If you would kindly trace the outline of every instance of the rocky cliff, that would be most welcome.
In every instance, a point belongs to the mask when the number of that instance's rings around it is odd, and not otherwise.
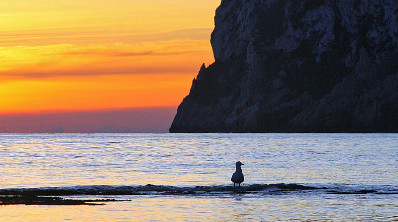
[[[216,62],[208,67],[202,66],[197,77],[193,81],[191,90],[180,106],[169,132],[398,132],[398,0],[222,0],[220,7],[216,11],[215,26],[211,39]]]

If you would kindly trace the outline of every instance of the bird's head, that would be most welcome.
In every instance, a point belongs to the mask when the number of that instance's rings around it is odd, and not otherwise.
[[[236,166],[239,167],[242,165],[245,165],[239,161],[237,163],[236,161]]]

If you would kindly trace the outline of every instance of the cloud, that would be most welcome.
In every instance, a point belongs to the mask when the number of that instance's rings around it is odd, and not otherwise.
[[[74,44],[91,44],[95,40],[96,42],[107,43],[117,42],[130,43],[166,41],[170,41],[179,39],[202,40],[209,41],[212,30],[211,28],[197,28],[195,29],[187,29],[168,32],[142,33],[143,34],[129,33],[128,32],[122,33],[98,32],[50,32],[47,30],[35,30],[31,33],[11,34],[3,34],[0,38],[0,44],[4,46],[27,45],[43,45],[67,43]]]
[[[210,58],[212,54],[208,42],[203,41],[185,40],[169,41],[154,43],[129,44],[123,43],[103,44],[84,46],[66,44],[38,46],[24,46],[4,47],[0,52],[0,62],[4,66],[0,70],[0,80],[25,78],[29,79],[40,78],[47,78],[65,76],[92,76],[107,75],[154,74],[195,74],[199,66],[204,62]],[[203,58],[203,60],[198,60],[198,58]]]
[[[126,51],[120,50],[122,51],[115,50],[111,50],[91,49],[85,49],[87,50],[74,51],[70,51],[65,53],[65,55],[96,55],[112,57],[131,57],[150,56],[154,56],[175,55],[180,55],[196,53],[200,53],[200,51],[191,51],[171,52],[158,52],[150,51],[138,52]]]
[[[155,55],[156,53],[152,51],[138,52],[126,52],[110,50],[102,50],[88,49],[90,50],[73,51],[67,52],[64,54],[69,55],[99,55],[115,57],[129,57],[142,56]]]
[[[159,66],[148,67],[144,67],[112,67],[104,68],[100,67],[96,68],[95,67],[89,68],[84,68],[76,67],[72,69],[66,70],[57,70],[35,71],[21,70],[17,70],[9,71],[4,73],[0,73],[0,77],[1,76],[6,79],[15,79],[22,78],[26,79],[45,78],[67,76],[90,76],[113,75],[123,75],[146,74],[183,74],[196,72],[199,69],[196,67],[183,66],[179,67]]]

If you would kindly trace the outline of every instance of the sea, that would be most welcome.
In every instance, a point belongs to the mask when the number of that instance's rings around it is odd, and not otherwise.
[[[174,134],[0,134],[0,191],[33,189],[40,190],[70,190],[66,198],[99,200],[99,205],[54,206],[38,205],[0,205],[0,221],[398,221],[398,134]],[[245,180],[240,187],[234,189],[230,178],[235,169],[235,161],[241,161]],[[101,198],[114,200],[101,203]]]

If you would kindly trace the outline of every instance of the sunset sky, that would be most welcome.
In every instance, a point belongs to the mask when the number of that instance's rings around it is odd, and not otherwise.
[[[214,13],[221,0],[203,0],[199,1],[185,0],[50,0],[14,0],[2,2],[0,8],[0,132],[47,132],[64,127],[68,123],[67,131],[77,131],[68,119],[75,115],[92,113],[92,119],[99,113],[108,113],[106,125],[90,128],[93,132],[98,128],[112,127],[117,128],[122,126],[110,124],[115,117],[115,124],[119,121],[117,111],[132,113],[130,117],[141,119],[135,110],[140,113],[146,109],[160,109],[154,113],[154,118],[168,119],[170,123],[178,105],[188,93],[192,81],[203,62],[208,65],[214,61],[210,43],[210,35],[214,25]],[[41,128],[33,122],[40,120],[44,116],[51,116],[41,122]],[[163,131],[167,128],[163,122],[158,131]],[[130,125],[128,131],[134,131],[134,120]],[[79,124],[90,124],[80,117]],[[31,121],[25,122],[28,115]]]

